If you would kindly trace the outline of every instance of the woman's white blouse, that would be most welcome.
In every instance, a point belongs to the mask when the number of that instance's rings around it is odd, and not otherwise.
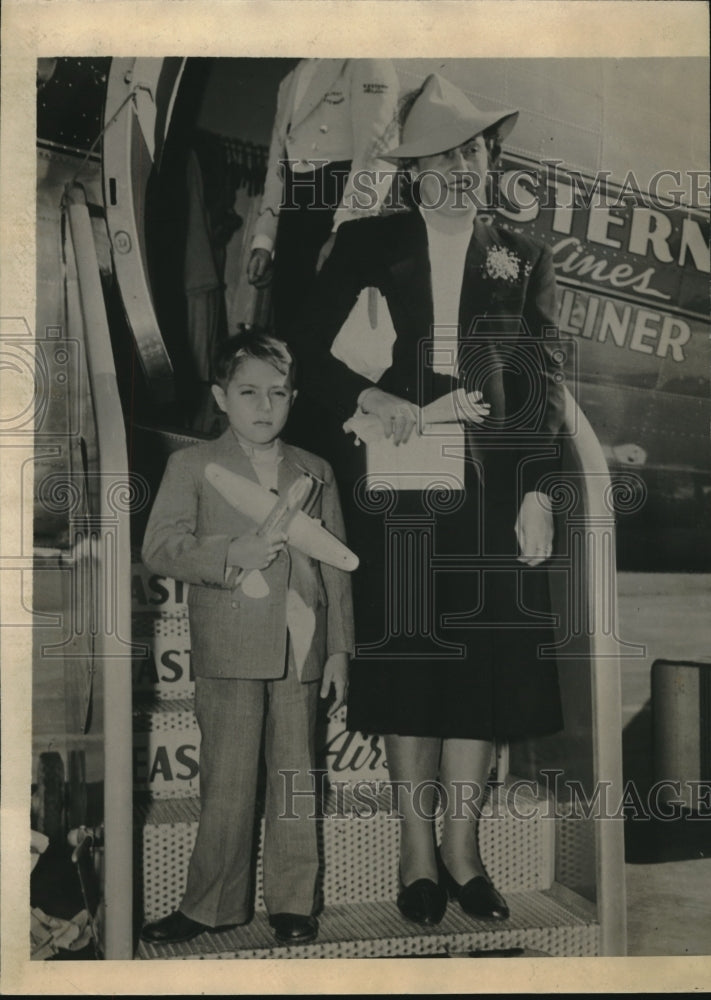
[[[432,366],[435,372],[457,377],[457,353],[459,308],[466,253],[472,236],[474,212],[464,212],[456,216],[445,216],[438,212],[419,208],[426,225],[431,275],[435,348]]]

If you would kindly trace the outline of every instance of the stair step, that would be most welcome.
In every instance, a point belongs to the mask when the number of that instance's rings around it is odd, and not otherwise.
[[[141,793],[148,792],[154,798],[178,798],[199,794],[199,762],[200,732],[194,715],[192,696],[168,698],[145,694],[134,700],[133,718],[134,766],[134,789]],[[379,737],[347,732],[345,722],[345,707],[329,718],[325,718],[325,709],[320,710],[316,750],[317,766],[325,768],[333,780],[357,781],[361,779],[388,781],[383,741]]]
[[[598,930],[590,904],[553,883],[557,827],[545,796],[526,786],[494,791],[480,828],[480,849],[489,874],[508,900],[513,915],[504,924],[471,920],[453,903],[439,927],[427,930],[404,921],[396,907],[399,825],[391,805],[383,740],[346,731],[344,709],[327,721],[322,717],[318,727],[317,760],[327,771],[330,783],[343,783],[328,793],[318,825],[322,862],[320,934],[316,942],[299,946],[279,946],[269,928],[263,900],[261,844],[255,844],[255,916],[249,925],[220,935],[206,934],[185,944],[159,947],[141,942],[137,958],[362,957],[468,955],[472,953],[582,955],[597,954]],[[143,655],[134,658],[134,785],[138,793],[135,815],[142,853],[144,919],[154,920],[176,908],[182,898],[199,819],[199,732],[193,712],[194,682],[192,675],[186,584],[149,574],[139,562],[133,565],[134,642],[144,643]],[[353,788],[360,780],[379,806],[375,814],[354,799]],[[569,852],[573,861],[578,857],[574,845]]]
[[[322,858],[322,890],[324,905],[394,899],[397,893],[399,825],[389,791],[372,783],[379,809],[375,815],[368,816],[350,794],[332,790],[327,794],[318,824]],[[511,787],[492,793],[480,824],[479,841],[482,858],[494,883],[502,892],[548,889],[553,882],[556,823],[549,816],[549,801],[544,795],[537,796],[527,787]],[[135,811],[136,824],[142,827],[143,908],[146,921],[157,919],[179,906],[186,882],[188,864],[196,836],[200,808],[198,797],[138,802]],[[255,879],[255,910],[263,911],[261,849],[257,853]]]
[[[145,655],[134,657],[132,665],[134,697],[151,696],[160,699],[192,698],[194,694],[194,682],[191,671],[190,629],[187,616],[178,614],[159,614],[153,613],[133,616],[133,642],[145,647]]]
[[[555,886],[550,889],[507,894],[510,918],[501,922],[476,919],[466,916],[457,903],[450,903],[442,922],[431,929],[406,922],[392,901],[352,903],[327,906],[319,916],[320,932],[316,941],[306,944],[283,946],[275,941],[265,913],[257,913],[249,924],[218,934],[205,933],[184,944],[159,946],[141,942],[136,956],[143,959],[310,958],[363,958],[461,956],[477,953],[517,949],[532,950],[554,956],[589,956],[599,954],[599,929],[592,906],[584,900]]]
[[[157,798],[167,798],[199,795],[199,756],[200,734],[193,711],[193,698],[186,697],[169,700],[152,698],[134,702],[133,723],[133,782],[135,791],[146,792]]]

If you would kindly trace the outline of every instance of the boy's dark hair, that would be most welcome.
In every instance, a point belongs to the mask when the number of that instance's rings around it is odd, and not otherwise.
[[[220,344],[215,355],[213,369],[213,381],[225,390],[245,359],[251,358],[267,362],[283,375],[290,376],[293,385],[296,371],[295,360],[286,343],[261,327],[254,326],[250,328],[242,327],[234,334]]]

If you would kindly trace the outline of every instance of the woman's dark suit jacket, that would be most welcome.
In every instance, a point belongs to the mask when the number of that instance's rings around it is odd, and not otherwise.
[[[563,353],[555,322],[556,302],[555,276],[550,252],[536,241],[476,219],[466,256],[459,308],[459,383],[423,363],[432,337],[433,307],[426,225],[419,211],[410,210],[343,225],[319,280],[308,323],[295,346],[302,363],[300,386],[341,422],[354,415],[360,393],[373,384],[330,354],[331,345],[362,289],[375,286],[387,301],[395,333],[391,367],[379,378],[378,387],[421,406],[461,385],[481,390],[492,411],[485,424],[467,429],[468,444],[483,466],[482,512],[485,529],[479,552],[495,556],[510,569],[508,585],[498,586],[504,574],[491,573],[485,603],[499,624],[476,633],[490,653],[500,681],[500,718],[494,721],[494,735],[511,736],[560,728],[560,711],[554,662],[537,657],[538,646],[553,639],[549,628],[540,626],[548,606],[546,572],[517,563],[518,549],[513,525],[524,493],[547,487],[559,464],[557,437],[564,415]],[[363,448],[353,448],[344,433],[339,448],[349,456],[346,463],[331,454],[342,487],[350,544],[359,551],[364,569],[384,559],[383,538],[371,517],[370,526],[363,529],[361,504],[348,501],[363,470]],[[380,629],[371,578],[356,608],[356,636],[372,635]],[[503,625],[520,613],[522,600],[536,626],[528,629],[523,619],[514,628]],[[358,668],[352,673],[357,689]]]

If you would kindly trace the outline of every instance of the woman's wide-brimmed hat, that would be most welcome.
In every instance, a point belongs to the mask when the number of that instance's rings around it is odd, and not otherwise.
[[[426,78],[418,95],[415,99],[403,126],[400,144],[377,154],[383,159],[397,161],[401,159],[433,155],[452,149],[493,126],[498,126],[499,137],[504,138],[514,126],[519,114],[518,110],[504,109],[484,111],[476,107],[461,90],[437,74],[431,74]]]

